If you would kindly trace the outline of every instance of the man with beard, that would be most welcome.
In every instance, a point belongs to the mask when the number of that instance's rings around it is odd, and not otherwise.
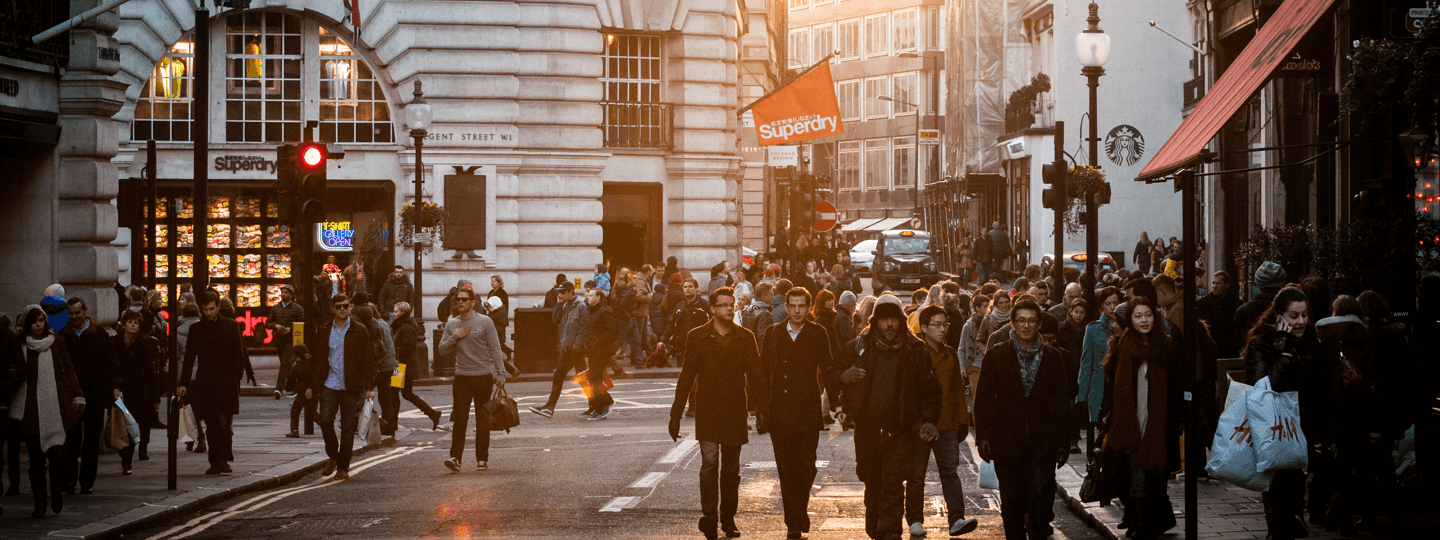
[[[404,268],[400,265],[395,265],[394,269],[380,290],[378,310],[383,315],[387,322],[393,322],[393,309],[395,302],[409,302],[413,300],[413,286],[406,277]]]
[[[905,482],[911,480],[918,445],[937,441],[942,392],[934,373],[924,344],[907,331],[905,316],[894,296],[883,296],[877,303],[868,329],[845,347],[850,366],[841,379],[845,386],[845,411],[856,427],[855,444],[857,474],[864,483],[866,535],[877,540],[899,539],[902,534],[906,492]],[[943,320],[943,309],[937,306],[931,314],[939,311]]]
[[[733,518],[738,508],[739,462],[741,446],[748,442],[747,385],[755,394],[754,401],[764,403],[766,393],[754,334],[733,323],[734,293],[728,286],[713,290],[709,297],[711,316],[710,323],[691,330],[687,338],[689,345],[670,414],[669,432],[673,439],[680,439],[680,423],[691,389],[695,390],[695,437],[699,442],[702,459],[700,478],[702,515],[698,527],[708,540],[717,539],[716,523],[729,538],[741,536]],[[765,412],[757,412],[757,425],[765,424]]]
[[[786,321],[768,330],[761,352],[761,362],[765,370],[766,386],[771,389],[768,403],[763,407],[770,412],[765,423],[756,426],[759,434],[770,432],[781,489],[787,538],[799,538],[811,528],[807,511],[809,498],[816,471],[816,454],[822,422],[821,387],[831,395],[839,395],[839,374],[844,368],[831,354],[830,338],[824,327],[807,319],[811,301],[810,293],[801,287],[794,287],[785,294]]]
[[[994,462],[1000,487],[1002,519],[1007,540],[1046,538],[1052,533],[1053,505],[1055,490],[1054,470],[1069,459],[1070,407],[1070,382],[1067,378],[1065,361],[1057,349],[1042,344],[1039,334],[1042,310],[1033,300],[1025,298],[1014,305],[1008,339],[987,350],[974,404],[977,448],[981,459]]]

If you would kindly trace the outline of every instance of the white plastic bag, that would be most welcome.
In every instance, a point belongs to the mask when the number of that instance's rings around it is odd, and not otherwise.
[[[999,489],[998,477],[996,475],[994,464],[990,461],[982,461],[979,468],[979,487],[986,489]]]
[[[382,439],[380,420],[381,408],[376,399],[371,398],[365,400],[358,421],[359,438],[369,444],[379,444]]]
[[[1308,465],[1307,442],[1300,428],[1299,398],[1297,392],[1276,392],[1271,389],[1269,377],[1257,381],[1254,389],[1247,398],[1248,418],[1252,431],[1257,470],[1266,471],[1289,469],[1303,469]]]
[[[191,405],[186,404],[181,410],[179,416],[180,425],[178,429],[178,442],[183,444],[197,441],[199,437],[198,425]]]
[[[1214,477],[1253,491],[1268,491],[1274,474],[1256,468],[1256,455],[1252,444],[1253,438],[1248,417],[1248,396],[1254,391],[1251,386],[1231,380],[1225,409],[1219,419],[1212,444],[1210,457],[1206,465],[1206,471]]]
[[[123,401],[123,397],[115,400],[114,406],[123,414],[126,423],[128,439],[131,445],[138,444],[140,440],[140,433],[138,423],[126,407]]]

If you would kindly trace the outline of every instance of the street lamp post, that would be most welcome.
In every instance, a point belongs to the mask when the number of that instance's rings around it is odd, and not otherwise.
[[[1099,27],[1098,7],[1093,1],[1089,6],[1088,27],[1076,37],[1076,49],[1078,58],[1082,66],[1082,75],[1088,78],[1089,96],[1089,110],[1088,164],[1098,169],[1097,90],[1099,77],[1104,75],[1104,67],[1110,52],[1110,39]],[[1086,271],[1081,283],[1088,310],[1087,320],[1098,319],[1099,308],[1095,294],[1095,285],[1097,281],[1098,237],[1098,214],[1093,189],[1085,192],[1086,252]],[[1087,454],[1093,457],[1095,448],[1094,427],[1092,423],[1087,425]]]
[[[414,83],[414,98],[405,109],[406,122],[409,127],[415,150],[414,205],[418,228],[420,223],[418,216],[422,215],[422,200],[423,168],[422,149],[433,114],[430,105],[424,101],[421,81],[417,79]],[[417,333],[418,346],[417,351],[424,351],[423,289],[421,244],[410,238],[414,255],[413,269],[414,275],[414,289],[412,295],[412,312],[419,329]],[[420,366],[424,366],[425,362],[415,362]]]

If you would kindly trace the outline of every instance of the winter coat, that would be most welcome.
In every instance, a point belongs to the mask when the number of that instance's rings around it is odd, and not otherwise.
[[[68,353],[65,341],[57,337],[49,348],[54,366],[54,372],[56,391],[63,428],[67,430],[75,425],[83,411],[75,410],[74,399],[87,397],[80,385]],[[39,353],[28,348],[25,342],[25,337],[21,336],[11,343],[11,348],[17,351],[18,358],[16,367],[20,369],[27,394],[36,394]],[[36,410],[27,403],[25,418],[21,420],[23,433],[32,434],[41,433]],[[5,404],[9,405],[13,396],[5,396]],[[29,395],[20,399],[30,399]]]
[[[1313,444],[1331,441],[1333,416],[1329,382],[1330,375],[1339,365],[1338,358],[1329,355],[1314,336],[1313,327],[1307,329],[1306,334],[1299,338],[1262,327],[1250,341],[1245,351],[1246,371],[1246,383],[1252,385],[1268,375],[1272,389],[1277,392],[1299,391],[1301,427],[1308,441]]]
[[[304,309],[300,302],[296,301],[289,304],[277,304],[272,307],[264,327],[273,332],[276,345],[293,344],[293,324],[297,322],[304,322],[305,318]],[[283,328],[284,332],[279,331]]]
[[[837,329],[835,325],[836,311],[821,307],[815,311],[815,313],[811,319],[825,329],[830,339],[832,355],[836,358],[841,358],[841,348],[844,343],[838,341]]]
[[[143,418],[156,419],[156,412],[153,405],[159,403],[160,393],[151,367],[159,360],[159,347],[157,338],[139,334],[131,345],[126,345],[124,334],[113,336],[113,347],[117,354],[121,391],[131,413],[138,421]]]
[[[394,344],[395,355],[398,363],[407,365],[407,369],[418,360],[416,356],[418,327],[413,317],[407,314],[394,320],[392,327],[392,340]]]
[[[631,280],[632,284],[628,289],[632,291],[631,317],[637,319],[644,319],[649,317],[651,313],[651,305],[653,290],[647,279],[639,279],[637,280]]]
[[[617,285],[612,288],[612,293],[609,297],[609,301],[612,312],[618,322],[629,321],[633,315],[636,297],[634,289],[627,284],[623,286]]]
[[[689,331],[709,320],[709,305],[707,300],[702,297],[697,299],[694,303],[682,302],[673,309],[668,317],[669,324],[663,340],[668,342],[672,354],[680,355],[684,352]]]
[[[584,328],[584,320],[587,309],[584,301],[578,298],[574,298],[567,302],[560,302],[557,298],[557,302],[552,311],[552,322],[556,327],[557,344],[560,352],[581,348],[583,344],[581,340]]]
[[[402,301],[407,302],[412,300],[414,287],[408,278],[402,277],[397,280],[393,274],[382,285],[377,306],[381,310],[381,315],[391,313],[395,304]]]
[[[844,386],[843,403],[847,416],[856,423],[857,429],[869,427],[880,428],[887,423],[906,433],[917,433],[925,422],[938,427],[944,394],[941,383],[936,379],[929,353],[921,340],[902,330],[899,335],[903,341],[898,357],[900,361],[894,380],[899,387],[888,390],[894,394],[894,406],[901,416],[897,419],[868,418],[870,396],[877,390],[873,387],[876,362],[882,354],[874,342],[878,337],[877,332],[869,330],[846,344],[844,364],[862,369],[869,375],[859,382]]]
[[[755,338],[750,331],[740,327],[732,327],[727,338],[722,338],[710,322],[688,332],[687,341],[690,345],[687,349],[670,414],[672,420],[678,420],[684,412],[688,396],[694,391],[695,431],[697,440],[725,445],[742,445],[748,442],[747,401],[761,401],[767,391]]]
[[[742,310],[742,326],[754,334],[757,345],[757,351],[760,344],[763,344],[767,330],[773,323],[770,316],[771,305],[763,300],[755,299]]]
[[[1201,297],[1197,302],[1198,319],[1208,325],[1211,337],[1217,342],[1219,358],[1238,358],[1244,334],[1249,332],[1250,328],[1240,329],[1236,326],[1236,314],[1243,303],[1233,295],[1219,295],[1212,294]]]
[[[608,294],[611,288],[611,282],[609,272],[602,272],[600,273],[596,273],[592,278],[595,283],[597,288],[604,291]]]
[[[769,390],[769,398],[757,404],[757,413],[769,413],[768,423],[772,432],[816,432],[822,425],[821,395],[822,387],[832,396],[839,396],[841,388],[839,377],[845,366],[831,354],[830,339],[824,328],[816,323],[807,321],[802,327],[797,339],[792,340],[787,323],[769,328],[761,349],[761,363],[764,369],[765,383]]]
[[[841,306],[834,316],[834,322],[833,327],[826,327],[835,331],[835,339],[842,349],[847,344],[858,336],[855,324],[852,309]]]
[[[510,306],[508,293],[502,287],[492,289],[488,294],[485,300],[488,302],[488,298],[497,297],[501,300],[501,306],[498,310],[488,311],[486,313],[491,319],[497,329],[502,329],[508,326]],[[504,341],[503,334],[500,341]]]
[[[1246,343],[1245,338],[1255,326],[1263,314],[1271,305],[1278,290],[1262,290],[1260,294],[1240,307],[1234,314],[1234,327],[1243,349]]]
[[[1169,373],[1172,367],[1171,343],[1168,337],[1152,330],[1151,341],[1147,346],[1138,335],[1124,334],[1118,339],[1116,348],[1110,351],[1105,364],[1105,392],[1101,407],[1101,416],[1107,424],[1102,449],[1108,453],[1134,453],[1135,464],[1139,469],[1150,471],[1159,470],[1166,465],[1167,426],[1170,421],[1168,397],[1169,387]],[[1147,398],[1147,419],[1143,434],[1138,421],[1138,374],[1142,364],[1146,364]]]
[[[957,350],[942,342],[939,350],[931,349],[928,344],[925,346],[932,370],[943,394],[939,416],[936,425],[937,429],[944,431],[959,429],[972,423],[972,418],[966,403],[967,375],[957,362]],[[924,343],[923,337],[916,336]]]
[[[992,460],[1019,459],[1028,447],[1047,457],[1054,455],[1049,453],[1068,449],[1073,430],[1070,419],[1071,401],[1067,396],[1071,385],[1066,379],[1064,359],[1054,347],[1043,346],[1039,368],[1029,396],[1025,396],[1018,355],[1012,342],[1008,340],[986,351],[974,401],[974,422],[976,441],[989,441]]]
[[[613,310],[608,306],[602,304],[597,307],[588,306],[584,324],[584,348],[587,357],[592,361],[607,361],[615,354],[618,329]]]
[[[1113,330],[1108,316],[1102,313],[1099,320],[1088,324],[1085,331],[1081,361],[1077,383],[1078,389],[1075,401],[1086,403],[1089,411],[1090,422],[1097,422],[1100,418],[1100,410],[1104,395],[1105,385],[1103,368]]]
[[[92,319],[85,330],[79,334],[68,325],[58,334],[57,339],[63,339],[79,383],[88,396],[87,405],[107,409],[113,402],[113,390],[120,388],[120,369],[111,337],[101,326]],[[152,375],[154,366],[150,365]]]
[[[348,329],[343,338],[343,376],[345,389],[349,391],[364,391],[373,387],[373,380],[377,372],[379,361],[375,354],[368,327],[352,317]],[[313,390],[317,396],[325,386],[330,369],[330,336],[335,323],[332,317],[326,320],[317,331],[311,351],[312,363],[307,389]]]
[[[189,341],[180,374],[179,385],[187,387],[187,399],[193,406],[194,412],[199,418],[217,414],[239,414],[239,387],[246,363],[243,353],[239,323],[219,316],[215,321],[201,320],[191,325]]]

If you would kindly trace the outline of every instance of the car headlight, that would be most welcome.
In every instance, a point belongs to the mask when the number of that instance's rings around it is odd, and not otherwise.
[[[891,262],[884,262],[884,270],[887,272],[899,272],[900,268],[898,264]]]
[[[933,261],[928,261],[922,264],[923,269],[928,272],[938,272],[938,268],[937,264]]]

